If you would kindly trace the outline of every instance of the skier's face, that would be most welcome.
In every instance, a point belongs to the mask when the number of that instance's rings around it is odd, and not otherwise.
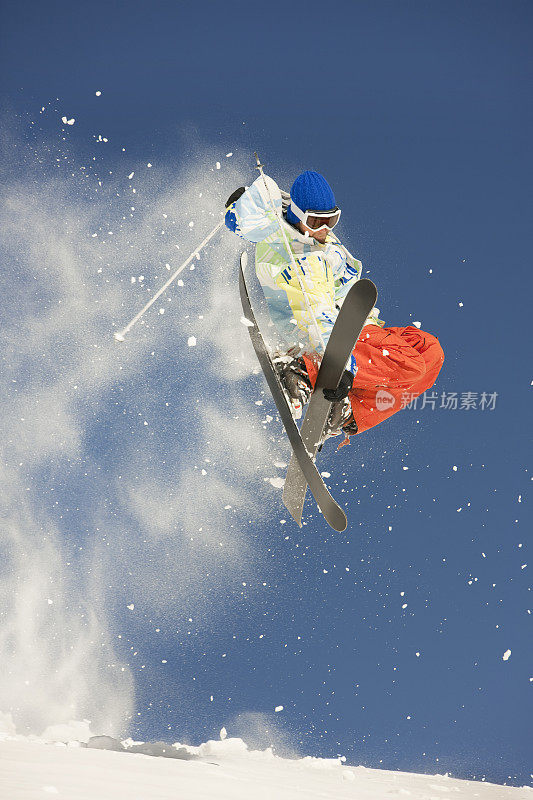
[[[299,227],[300,231],[304,234],[306,233],[310,236],[314,238],[321,243],[325,243],[328,232],[326,228],[319,230],[315,230],[306,226],[303,222],[299,222]]]

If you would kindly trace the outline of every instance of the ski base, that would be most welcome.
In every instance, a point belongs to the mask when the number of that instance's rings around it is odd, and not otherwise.
[[[377,290],[373,282],[367,279],[360,279],[351,288],[344,301],[332,331],[321,363],[316,382],[300,431],[305,448],[313,459],[321,445],[325,427],[332,405],[323,395],[323,388],[337,388],[347,363],[365,323],[377,300]],[[307,487],[306,478],[296,458],[292,456],[287,473],[283,493],[283,502],[293,518],[300,526]]]
[[[245,318],[249,321],[248,331],[256,354],[275,403],[293,451],[291,459],[298,465],[299,473],[304,476],[305,485],[309,487],[325,520],[335,530],[341,532],[347,528],[347,519],[343,510],[332,497],[324,483],[294,421],[291,411],[271,358],[270,353],[257,323],[248,292],[244,275],[247,263],[247,253],[243,252],[240,259],[239,286],[242,306]],[[295,520],[301,528],[301,513],[300,518]]]

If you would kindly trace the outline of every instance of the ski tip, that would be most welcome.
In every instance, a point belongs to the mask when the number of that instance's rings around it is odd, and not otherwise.
[[[240,260],[240,264],[242,269],[245,270],[248,264],[248,254],[245,250],[241,253]]]
[[[373,281],[367,278],[362,278],[353,285],[358,286],[360,292],[361,290],[362,286],[369,297],[374,297],[377,301],[378,292],[377,288]]]
[[[329,526],[337,532],[342,533],[347,527],[347,516],[334,500],[334,507],[332,508],[323,509],[319,506],[320,510]]]

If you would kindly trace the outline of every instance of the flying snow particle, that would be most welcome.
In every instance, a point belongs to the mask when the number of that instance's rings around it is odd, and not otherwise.
[[[227,731],[226,731],[225,727],[222,727],[219,734],[221,740],[222,740],[226,739],[227,735]]]
[[[99,90],[95,92],[95,95],[98,97],[100,97],[102,93],[100,90]]]
[[[191,347],[195,346],[197,342],[196,337],[192,336],[190,337],[189,337],[187,342],[189,347]]]
[[[284,706],[282,705],[278,705],[280,706],[276,706],[274,710],[275,710],[276,713],[280,712],[284,710]]]
[[[331,474],[329,472],[325,471],[323,472],[321,472],[321,476],[325,478],[327,478],[331,477]]]
[[[228,158],[232,156],[233,154],[233,152],[230,152],[226,154],[227,159]]]
[[[279,489],[283,488],[285,481],[285,479],[280,477],[276,477],[272,478],[267,479],[270,484],[275,488]]]
[[[507,650],[506,650],[502,657],[503,660],[506,661],[510,658],[511,654],[511,650],[509,649]]]
[[[240,318],[240,322],[244,325],[248,327],[254,327],[254,323],[243,316]]]
[[[134,174],[134,172],[132,172],[128,175],[128,179],[131,180],[133,178]]]
[[[414,321],[412,325],[420,329],[421,327],[421,322],[419,321]]]
[[[68,124],[66,125],[72,126],[75,122],[75,118],[67,119],[67,117],[63,115],[62,120],[63,124]]]
[[[134,604],[132,603],[128,605],[127,604],[127,608],[130,610],[134,610]]]
[[[219,170],[221,169],[221,165],[220,162],[217,161],[216,164],[216,169]]]
[[[462,308],[463,306],[463,302],[459,302],[458,305],[458,306]]]
[[[165,309],[164,308],[160,308],[159,310],[159,314],[162,315],[165,313]]]
[[[389,351],[385,349],[383,349],[382,352],[383,356],[387,356],[389,355]]]

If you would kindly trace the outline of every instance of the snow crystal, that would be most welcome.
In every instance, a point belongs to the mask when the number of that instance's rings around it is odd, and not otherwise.
[[[192,336],[190,337],[189,337],[187,342],[189,347],[191,347],[195,346],[197,342],[196,337]]]
[[[503,660],[506,661],[510,658],[511,654],[511,650],[509,649],[507,650],[506,650],[502,657]]]

